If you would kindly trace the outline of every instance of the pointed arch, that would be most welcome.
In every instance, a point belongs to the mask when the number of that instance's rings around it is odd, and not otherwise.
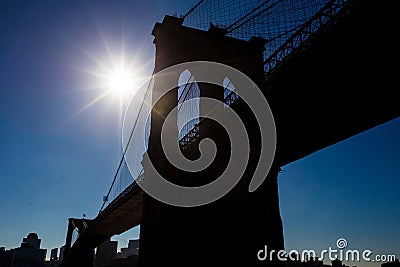
[[[178,105],[177,124],[179,132],[179,139],[181,139],[199,123],[200,105],[200,89],[193,75],[189,70],[186,70],[180,74],[178,85],[179,83],[178,94]],[[193,99],[192,105],[185,102],[185,101]],[[190,120],[189,117],[195,117],[195,119]]]

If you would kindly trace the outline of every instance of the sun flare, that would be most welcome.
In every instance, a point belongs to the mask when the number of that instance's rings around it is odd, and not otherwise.
[[[134,74],[123,68],[119,68],[117,69],[112,71],[108,74],[106,79],[107,83],[107,87],[110,91],[111,93],[116,94],[120,96],[124,96],[130,92],[135,89],[136,84]]]
[[[101,34],[103,42],[103,52],[96,55],[91,53],[85,49],[81,49],[88,60],[84,66],[74,67],[85,75],[85,84],[80,91],[86,91],[92,93],[91,97],[76,111],[68,117],[65,121],[71,120],[101,102],[106,103],[105,110],[117,110],[120,117],[123,117],[125,108],[134,98],[140,89],[152,75],[145,74],[150,66],[150,62],[143,62],[139,61],[140,55],[136,53],[128,53],[124,48],[126,45],[122,43],[118,45],[121,49],[112,49],[115,45]]]

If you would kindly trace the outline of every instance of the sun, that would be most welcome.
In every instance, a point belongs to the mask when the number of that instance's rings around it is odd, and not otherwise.
[[[119,116],[122,117],[127,106],[136,96],[136,95],[153,74],[146,74],[151,67],[152,62],[142,61],[141,56],[137,51],[125,51],[126,43],[109,40],[101,32],[101,37],[103,46],[100,46],[100,50],[95,49],[98,54],[93,54],[87,49],[82,49],[84,57],[80,64],[72,67],[84,75],[82,86],[79,91],[91,94],[91,97],[77,110],[65,119],[65,121],[70,121],[82,113],[101,102],[107,112],[111,110],[113,112],[117,111]]]
[[[124,64],[125,58],[119,62],[115,58],[110,56],[112,60],[109,62],[100,60],[94,57],[92,57],[97,64],[97,68],[89,69],[91,68],[78,68],[79,70],[88,75],[90,81],[88,86],[84,90],[93,90],[98,92],[97,96],[67,118],[65,121],[71,120],[80,114],[93,106],[103,100],[107,100],[109,106],[115,107],[118,111],[121,118],[123,115],[126,104],[130,102],[147,78],[142,73],[142,68],[136,68],[137,64],[133,61],[128,64]]]
[[[112,93],[121,96],[125,96],[130,92],[135,89],[137,85],[134,73],[122,67],[120,67],[116,69],[109,72],[106,76],[107,89]]]

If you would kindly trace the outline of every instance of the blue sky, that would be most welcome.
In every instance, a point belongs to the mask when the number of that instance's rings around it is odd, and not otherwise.
[[[120,154],[120,104],[113,97],[105,98],[76,116],[76,112],[101,94],[101,89],[87,89],[95,83],[94,77],[83,70],[96,70],[95,58],[106,64],[110,64],[109,51],[117,56],[121,53],[123,44],[126,57],[133,60],[142,74],[147,76],[151,73],[154,60],[154,48],[151,33],[154,23],[161,20],[165,14],[185,13],[195,1],[140,1],[40,1],[1,1],[0,6],[0,230],[0,246],[16,247],[29,232],[37,232],[45,248],[59,247],[64,243],[68,217],[81,217],[84,212],[90,218],[96,216],[117,166]],[[397,119],[284,167],[279,179],[281,207],[287,249],[300,249],[305,248],[324,249],[330,246],[334,247],[337,239],[341,237],[347,238],[351,248],[370,249],[377,253],[400,253],[400,199],[398,194],[400,187],[400,119]],[[138,231],[134,230],[116,239],[121,240],[137,237]]]
[[[118,164],[120,153],[120,103],[112,98],[105,98],[76,116],[76,112],[104,92],[100,89],[87,89],[93,85],[94,77],[84,71],[96,71],[97,65],[93,58],[106,64],[110,63],[109,52],[117,58],[121,53],[121,44],[125,44],[125,56],[135,62],[143,75],[150,75],[154,62],[154,48],[151,32],[155,22],[162,20],[164,15],[187,10],[191,3],[183,4],[179,1],[149,1],[144,5],[139,1],[44,1],[40,3],[21,1],[1,1],[0,8],[0,174],[1,179],[0,194],[0,246],[16,247],[31,230],[37,232],[42,239],[43,246],[47,248],[58,247],[64,243],[68,217],[81,217],[84,212],[89,217],[95,217],[101,205],[102,196],[106,193]]]

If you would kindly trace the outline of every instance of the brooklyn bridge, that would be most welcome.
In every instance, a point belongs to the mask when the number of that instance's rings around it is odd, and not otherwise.
[[[124,151],[133,151],[137,157],[133,164],[128,164],[124,153],[96,218],[88,219],[69,218],[63,266],[93,266],[94,249],[111,237],[140,225],[140,266],[198,266],[203,265],[242,266],[280,266],[278,262],[259,262],[256,252],[265,245],[276,251],[284,248],[284,237],[279,205],[278,178],[281,167],[400,116],[400,107],[397,96],[395,65],[397,59],[395,11],[394,2],[346,0],[272,0],[233,1],[201,0],[183,15],[165,16],[162,21],[156,23],[152,32],[156,49],[154,74],[177,64],[196,61],[207,61],[221,63],[239,70],[250,78],[261,90],[271,109],[275,121],[277,142],[274,160],[265,181],[253,193],[247,190],[260,158],[261,133],[251,109],[240,97],[241,88],[230,77],[222,75],[220,80],[224,87],[197,82],[196,73],[189,69],[176,74],[177,87],[154,104],[150,121],[144,114],[152,95],[157,95],[158,86],[154,86],[145,92],[136,117],[127,122],[130,130]],[[250,154],[246,169],[240,182],[225,196],[209,204],[195,207],[179,207],[163,203],[144,192],[138,184],[146,180],[149,172],[141,161],[145,152],[167,180],[183,186],[199,186],[212,182],[224,170],[231,155],[229,139],[222,126],[206,118],[188,119],[202,110],[202,97],[217,99],[236,112],[244,123],[249,136]],[[176,124],[170,126],[183,154],[189,159],[199,158],[199,142],[207,138],[214,140],[218,151],[211,166],[198,173],[180,171],[170,164],[162,149],[160,135],[166,116],[177,107]],[[146,128],[146,134],[139,138],[135,131]],[[187,101],[200,97],[192,106],[182,104]],[[237,235],[238,228],[243,229],[244,234]],[[72,238],[75,231],[79,232],[78,238]]]

